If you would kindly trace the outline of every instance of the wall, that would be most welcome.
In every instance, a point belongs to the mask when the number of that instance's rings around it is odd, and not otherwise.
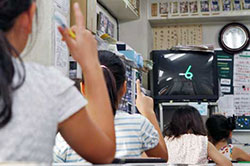
[[[203,44],[213,44],[215,48],[220,48],[218,43],[218,39],[219,33],[222,27],[228,23],[234,22],[233,21],[233,20],[231,21],[224,22],[212,23],[203,23]],[[245,25],[250,29],[250,22],[243,21],[245,22],[240,21],[239,22],[244,24]]]
[[[141,18],[138,20],[126,23],[124,23],[120,24],[120,40],[126,42],[138,52],[142,53],[143,57],[145,58],[149,58],[149,54],[151,51],[153,47],[153,43],[152,30],[151,26],[147,20],[147,0],[141,0]],[[214,48],[219,48],[218,39],[219,32],[222,27],[228,23],[235,21],[236,20],[233,20],[229,21],[212,23],[202,22],[203,26],[203,44],[210,44],[214,45]],[[232,137],[242,143],[250,143],[250,132],[246,133],[235,132]],[[239,146],[245,150],[250,153],[250,147],[244,147],[240,145],[236,145]],[[245,22],[240,22],[244,24],[250,29],[250,22],[248,21],[249,22],[243,21]],[[144,86],[147,87],[147,84],[145,80],[148,77],[144,77]],[[170,115],[165,115],[168,116]]]
[[[153,44],[151,27],[147,19],[147,0],[141,0],[140,11],[140,19],[133,21],[122,23],[119,24],[119,40],[124,42],[126,43],[139,53],[141,53],[144,59],[149,59],[149,54],[152,49]],[[143,85],[144,87],[148,87],[147,78],[147,74],[143,74]]]
[[[151,27],[148,21],[147,20],[147,0],[141,0],[140,17],[140,19],[138,20],[122,23],[121,22],[119,27],[120,29],[119,33],[120,41],[122,41],[126,43],[136,50],[137,52],[142,54],[144,58],[148,58],[149,53],[152,48],[151,47],[152,43],[151,42],[152,35],[151,32]]]

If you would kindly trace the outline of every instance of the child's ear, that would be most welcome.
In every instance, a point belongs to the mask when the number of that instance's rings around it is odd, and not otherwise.
[[[231,140],[232,136],[232,131],[230,131],[229,137]]]
[[[83,82],[80,83],[81,87],[81,92],[84,96],[85,94],[85,87]]]
[[[122,94],[123,97],[126,93],[127,89],[127,81],[125,81],[123,85]]]

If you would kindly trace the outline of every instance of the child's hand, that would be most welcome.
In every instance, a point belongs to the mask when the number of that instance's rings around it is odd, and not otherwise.
[[[84,17],[81,11],[78,3],[74,3],[74,11],[75,15],[76,25],[71,28],[75,33],[76,35],[76,39],[73,39],[69,34],[69,29],[64,29],[61,27],[59,27],[59,30],[63,37],[63,40],[65,40],[73,58],[80,64],[82,68],[84,68],[88,66],[93,64],[93,62],[98,62],[97,43],[97,42],[94,37],[90,31],[86,30],[84,21]]]
[[[141,91],[140,85],[140,81],[138,79],[137,82],[137,94],[136,105],[139,111],[142,115],[146,115],[150,113],[154,113],[154,103],[152,98],[144,95]]]

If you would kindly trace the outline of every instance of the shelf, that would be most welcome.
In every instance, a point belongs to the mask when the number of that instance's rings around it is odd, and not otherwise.
[[[139,14],[137,12],[134,8],[132,4],[127,0],[98,0],[98,2],[108,9],[111,13],[112,14],[121,22],[125,22],[138,19],[139,18]]]
[[[150,23],[153,27],[156,26],[164,25],[169,24],[188,23],[186,24],[200,23],[204,24],[220,22],[226,22],[230,21],[233,22],[246,21],[250,21],[250,13],[248,10],[247,12],[235,13],[234,12],[228,13],[223,13],[216,15],[211,15],[213,14],[207,15],[188,16],[178,16],[174,17],[174,16],[167,18],[151,17],[148,19]]]

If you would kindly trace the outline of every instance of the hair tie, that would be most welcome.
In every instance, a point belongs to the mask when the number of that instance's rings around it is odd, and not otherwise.
[[[108,69],[105,65],[101,65],[102,68]]]

